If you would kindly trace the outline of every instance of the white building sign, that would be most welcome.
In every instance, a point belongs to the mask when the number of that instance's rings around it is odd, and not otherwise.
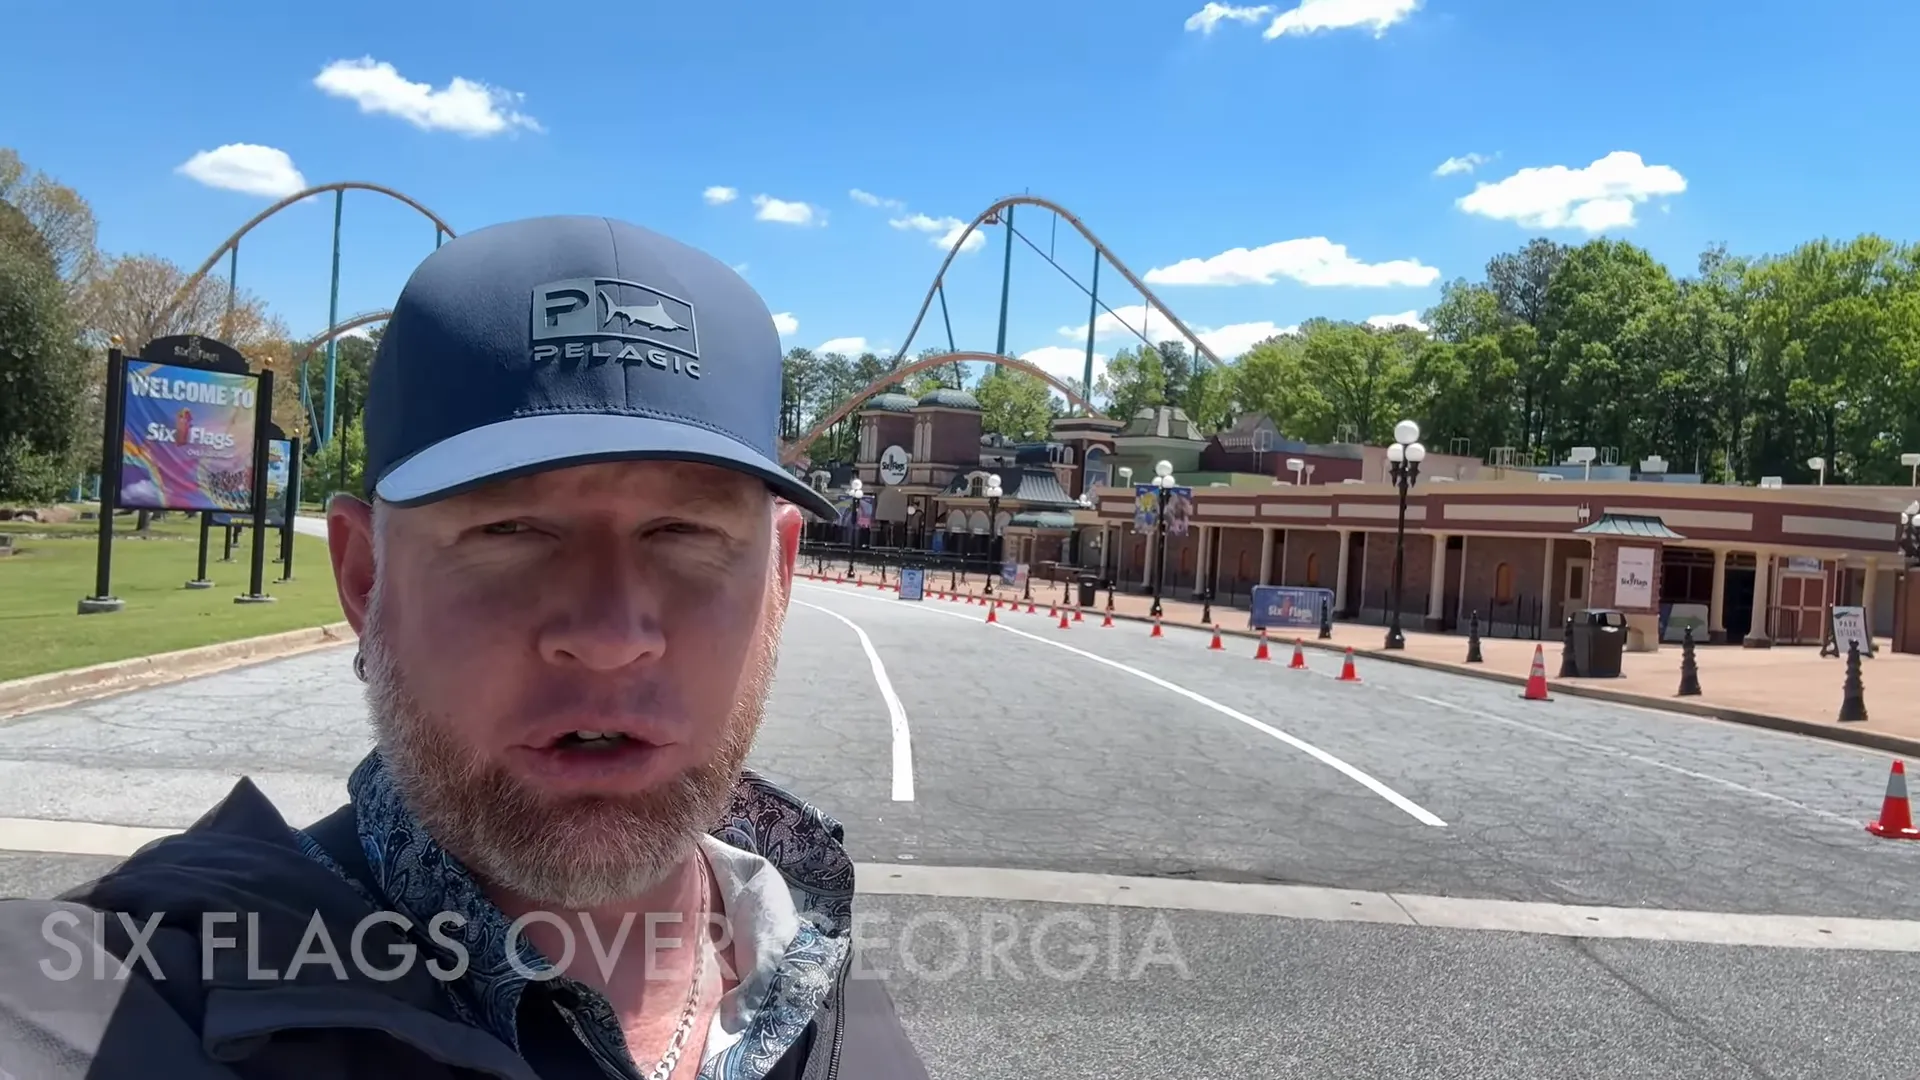
[[[1654,604],[1653,593],[1655,549],[1639,547],[1620,547],[1618,551],[1615,597],[1615,606],[1622,608],[1651,608]]]
[[[884,485],[899,485],[907,479],[910,457],[907,450],[896,443],[886,448],[879,460],[879,478]]]

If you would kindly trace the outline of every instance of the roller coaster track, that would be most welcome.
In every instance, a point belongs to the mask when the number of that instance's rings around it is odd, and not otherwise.
[[[824,433],[886,387],[927,369],[950,363],[985,362],[1013,369],[1043,380],[1064,395],[1070,404],[1080,406],[1093,415],[1098,415],[1090,403],[1080,396],[1072,386],[1028,362],[994,353],[974,352],[951,352],[920,359],[888,373],[843,403],[805,434],[781,448],[782,464],[793,464],[804,451]]]
[[[948,270],[969,236],[983,224],[999,220],[1000,211],[1019,205],[1037,206],[1048,210],[1074,227],[1111,266],[1118,270],[1131,285],[1186,338],[1198,354],[1203,355],[1216,366],[1224,366],[1220,358],[1169,309],[1158,298],[1078,217],[1059,204],[1038,196],[1023,194],[1001,198],[975,217],[956,238],[927,292],[922,305],[894,361],[896,365],[909,348],[924,320]]]
[[[450,238],[457,234],[445,221],[418,201],[396,190],[380,185],[364,182],[347,181],[319,185],[290,195],[263,210],[230,235],[181,285],[163,308],[154,325],[163,325],[221,259],[237,246],[240,240],[255,227],[287,207],[318,194],[335,191],[364,190],[387,196],[411,207],[430,220]]]
[[[910,347],[944,282],[944,277],[970,235],[985,224],[998,221],[1001,211],[1022,204],[1047,209],[1076,229],[1123,278],[1190,343],[1194,350],[1217,366],[1225,366],[1218,356],[1146,286],[1078,217],[1059,204],[1038,196],[1025,194],[1003,197],[976,216],[956,237],[929,288],[902,346],[892,359],[890,371],[861,389],[805,434],[781,448],[782,463],[790,464],[827,430],[884,389],[923,369],[949,362],[985,362],[1007,367],[1041,378],[1091,415],[1100,415],[1067,384],[1025,361],[992,353],[953,352],[898,367]]]

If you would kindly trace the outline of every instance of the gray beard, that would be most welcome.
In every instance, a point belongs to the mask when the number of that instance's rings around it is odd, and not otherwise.
[[[624,798],[543,796],[456,739],[450,719],[429,714],[409,692],[402,668],[383,638],[377,582],[370,600],[360,647],[365,660],[366,698],[379,749],[409,809],[435,840],[485,883],[534,904],[575,911],[599,908],[637,897],[666,880],[725,811],[762,720],[776,662],[778,631],[769,631],[714,757],[655,789]]]

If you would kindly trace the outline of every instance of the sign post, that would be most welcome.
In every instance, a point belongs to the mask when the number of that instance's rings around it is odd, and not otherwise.
[[[114,519],[118,501],[122,442],[121,437],[125,364],[119,337],[115,335],[108,351],[103,404],[104,419],[99,494],[99,526],[97,544],[95,592],[78,603],[78,614],[113,613],[124,609],[124,601],[111,594],[111,557]]]
[[[270,422],[256,422],[254,426],[252,482],[252,542],[249,592],[235,598],[235,603],[259,603],[272,602],[276,599],[264,591],[264,574],[267,520],[270,512],[269,467]],[[270,411],[272,398],[273,372],[264,369],[258,376],[259,403]]]
[[[924,597],[924,586],[925,568],[920,566],[903,566],[900,571],[899,594],[900,600],[921,601]]]

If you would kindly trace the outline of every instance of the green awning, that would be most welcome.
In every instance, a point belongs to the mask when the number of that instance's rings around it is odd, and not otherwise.
[[[1658,515],[1624,514],[1604,514],[1598,521],[1576,530],[1575,534],[1595,536],[1612,536],[1670,541],[1678,541],[1687,539],[1667,527]]]

